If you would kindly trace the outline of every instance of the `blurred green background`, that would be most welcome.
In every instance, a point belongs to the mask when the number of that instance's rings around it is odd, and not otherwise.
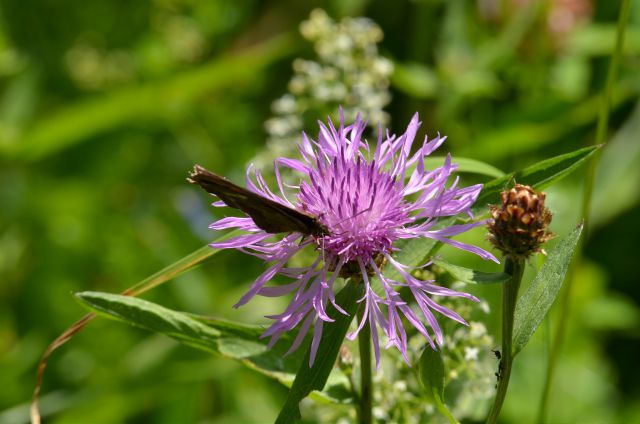
[[[377,23],[385,34],[379,51],[396,65],[391,81],[392,102],[386,107],[394,132],[401,133],[415,111],[420,112],[424,131],[449,135],[448,147],[454,154],[480,159],[507,171],[593,143],[600,98],[615,37],[619,1],[561,0],[418,0],[403,2],[355,0],[344,1],[104,0],[0,0],[0,422],[19,423],[28,421],[28,404],[35,382],[36,364],[48,343],[85,312],[71,297],[74,291],[94,290],[119,292],[215,238],[207,226],[214,214],[203,195],[184,181],[194,161],[240,182],[247,162],[265,149],[264,122],[271,116],[270,103],[286,92],[294,57],[314,58],[313,47],[300,36],[298,26],[318,6],[335,19],[364,15]],[[591,233],[585,247],[585,259],[576,270],[571,316],[550,403],[550,422],[640,422],[640,330],[640,273],[637,263],[640,235],[640,77],[640,5],[635,1],[612,106],[610,137],[602,155],[593,202]],[[287,389],[229,360],[192,350],[169,339],[98,319],[53,356],[45,377],[41,407],[47,422],[66,423],[96,422],[225,423],[272,421],[285,397]],[[263,315],[278,308],[260,299],[237,311],[231,307],[263,267],[258,261],[231,250],[144,296],[168,307],[252,323],[265,323]],[[514,423],[534,421],[555,313],[551,317],[517,361],[502,419]],[[548,203],[554,214],[553,231],[564,236],[579,220],[585,168],[548,190]],[[490,287],[478,291],[497,310],[498,290]],[[461,264],[494,269],[465,254],[457,254]],[[491,314],[489,329],[499,339],[498,313]],[[466,237],[481,244],[485,235],[479,230]]]

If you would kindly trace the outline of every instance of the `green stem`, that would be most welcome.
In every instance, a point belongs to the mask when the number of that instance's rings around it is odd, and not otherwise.
[[[433,396],[436,408],[446,417],[450,424],[459,424],[459,423],[444,404],[443,403],[440,397],[437,393],[434,393],[434,396]]]
[[[613,91],[624,43],[625,32],[631,9],[631,0],[623,0],[620,10],[617,27],[616,42],[613,54],[609,65],[605,90],[599,113],[594,145],[604,144],[608,130],[609,115]],[[549,353],[549,360],[538,413],[537,422],[545,422],[549,396],[560,352],[566,332],[566,328],[569,318],[572,283],[575,275],[573,271],[574,265],[567,276],[564,290],[561,296],[558,324]],[[585,222],[583,241],[587,239],[590,225],[589,217],[597,167],[602,150],[598,150],[590,162],[586,173],[584,193],[582,201],[582,216]],[[583,246],[579,246],[574,263],[579,264]]]
[[[358,337],[361,373],[361,391],[359,399],[359,423],[364,424],[373,424],[372,407],[373,387],[372,382],[371,345],[371,338],[369,325],[365,324],[359,333]],[[358,311],[359,322],[363,319],[364,311],[364,301]]]
[[[511,275],[511,279],[503,284],[502,305],[502,348],[497,393],[492,407],[487,420],[487,424],[492,424],[497,422],[507,392],[513,361],[513,350],[512,345],[514,316],[517,297],[524,269],[524,260],[512,258],[511,256],[505,256],[504,272]]]

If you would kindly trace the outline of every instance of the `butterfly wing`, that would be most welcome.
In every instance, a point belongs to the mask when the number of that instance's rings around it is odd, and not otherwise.
[[[299,232],[306,235],[320,235],[328,233],[325,227],[321,224],[316,217],[301,212],[264,197],[245,188],[236,185],[224,178],[213,173],[196,164],[188,179],[190,183],[198,185],[208,192],[215,195],[228,206],[242,211],[249,215],[258,227],[269,233],[294,232]]]

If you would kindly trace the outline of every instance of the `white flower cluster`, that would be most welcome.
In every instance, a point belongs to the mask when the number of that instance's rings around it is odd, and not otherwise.
[[[339,120],[339,116],[334,116],[341,106],[347,122],[353,121],[357,113],[367,118],[370,126],[377,128],[378,124],[385,126],[389,124],[389,115],[382,109],[390,102],[389,79],[393,71],[393,63],[379,55],[377,45],[383,37],[381,29],[368,18],[345,18],[338,22],[333,21],[323,10],[317,9],[311,12],[310,19],[301,24],[300,31],[304,38],[313,43],[317,61],[301,59],[296,59],[293,63],[294,74],[289,83],[289,92],[272,103],[273,116],[264,124],[268,134],[267,149],[256,160],[256,167],[269,166],[275,157],[290,156],[295,150],[302,131],[316,124],[317,119],[330,114],[334,120]]]
[[[446,379],[448,387],[446,400],[454,416],[480,420],[486,415],[489,405],[487,401],[493,397],[495,390],[496,378],[495,374],[499,366],[499,362],[492,350],[496,348],[495,342],[484,324],[478,321],[469,321],[469,327],[459,327],[452,331],[445,331],[442,353],[446,372]],[[479,305],[470,305],[455,298],[447,298],[442,304],[449,308],[453,308],[464,317],[469,317],[478,309],[484,313],[489,314],[489,305],[483,301]],[[457,288],[455,283],[452,288]]]

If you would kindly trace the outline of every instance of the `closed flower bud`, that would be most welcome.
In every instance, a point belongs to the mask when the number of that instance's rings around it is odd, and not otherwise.
[[[541,245],[552,237],[547,228],[553,216],[545,206],[545,193],[537,192],[529,186],[516,184],[514,188],[501,192],[502,206],[491,206],[491,214],[492,218],[489,222],[490,241],[504,254],[517,258],[527,258],[533,253],[541,251]]]

